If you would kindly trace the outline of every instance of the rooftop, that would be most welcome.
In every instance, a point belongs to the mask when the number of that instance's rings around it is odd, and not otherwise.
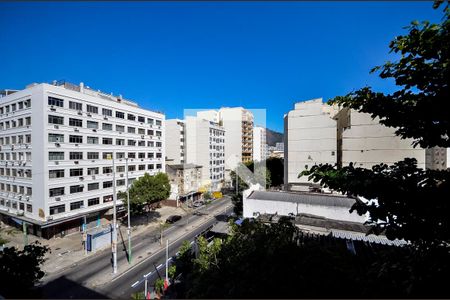
[[[313,205],[344,207],[350,209],[355,202],[355,200],[351,198],[344,196],[328,194],[318,193],[296,192],[298,193],[277,191],[278,192],[266,191],[253,191],[247,199],[263,200],[270,201],[278,201],[299,203]]]
[[[193,164],[192,163],[188,163],[186,164],[167,164],[167,166],[173,169],[180,170],[187,169],[198,168],[202,168],[202,166]]]

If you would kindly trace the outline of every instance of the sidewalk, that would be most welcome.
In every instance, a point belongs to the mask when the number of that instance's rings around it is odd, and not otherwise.
[[[28,235],[28,243],[39,241],[42,245],[46,245],[50,247],[51,253],[47,253],[46,260],[41,269],[46,273],[45,277],[49,276],[58,271],[63,270],[89,257],[95,256],[97,253],[85,253],[82,244],[82,238],[81,233],[75,233],[61,238],[59,237],[48,240],[31,235]],[[165,222],[166,218],[170,215],[176,214],[181,215],[186,215],[185,209],[166,206],[164,206],[156,210],[161,215],[156,219],[151,220],[148,224],[138,225],[131,228],[133,237],[144,232],[150,231],[158,228],[160,222]],[[2,224],[1,236],[9,242],[5,244],[5,247],[16,247],[20,249],[24,247],[24,241],[23,232],[13,227]],[[119,228],[125,240],[127,237],[127,229],[126,225],[122,224]],[[118,233],[119,239],[120,242],[120,233]]]

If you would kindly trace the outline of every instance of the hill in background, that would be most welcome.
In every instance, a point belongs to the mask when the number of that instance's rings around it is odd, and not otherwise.
[[[282,142],[284,141],[284,137],[283,134],[272,130],[268,128],[266,128],[266,141],[269,146],[275,146],[277,142]]]

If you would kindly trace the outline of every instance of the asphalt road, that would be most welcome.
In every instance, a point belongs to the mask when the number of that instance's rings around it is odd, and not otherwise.
[[[49,276],[43,286],[41,287],[42,297],[47,298],[127,298],[135,290],[130,286],[144,275],[154,270],[152,263],[153,261],[157,266],[165,261],[165,249],[156,253],[146,252],[149,257],[144,262],[137,265],[114,278],[112,276],[112,257],[109,247],[96,255],[70,267],[70,268]],[[132,237],[133,253],[137,253],[148,248],[150,244],[158,243],[159,230],[153,230],[153,231]],[[215,217],[201,226],[188,233],[179,240],[171,244],[171,249],[170,255],[174,255],[176,251],[184,240],[193,238],[202,231],[216,222]],[[186,230],[186,222],[192,222],[204,216],[200,215],[191,215],[183,218],[165,231],[164,235],[169,237],[169,243],[171,233],[180,230]],[[231,203],[228,198],[223,200],[213,202],[207,207],[201,207],[195,211],[205,214],[219,208],[224,208]],[[128,264],[126,254],[125,246],[127,241],[125,236],[123,245],[119,235],[118,254],[118,265]],[[99,273],[107,274],[104,276],[111,276],[111,282],[105,285],[101,286],[92,287],[92,279]],[[161,268],[161,276],[164,276],[164,269]],[[151,277],[152,283],[157,277]]]
[[[144,276],[147,278],[149,291],[153,290],[154,283],[158,277],[165,278],[166,249],[164,248],[154,254],[142,263],[129,271],[115,278],[109,283],[99,288],[103,294],[110,298],[116,299],[131,298],[132,293],[144,291]],[[218,221],[216,218],[212,218],[201,226],[190,232],[178,240],[171,242],[169,238],[169,258],[174,258],[182,243],[186,240],[193,242],[196,236],[208,229]],[[230,207],[224,214],[229,214],[233,211]]]

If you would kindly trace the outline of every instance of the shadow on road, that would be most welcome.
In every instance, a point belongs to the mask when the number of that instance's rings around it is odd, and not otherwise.
[[[39,288],[39,292],[43,299],[101,299],[108,299],[108,297],[100,293],[90,289],[63,276],[50,282]]]
[[[140,225],[146,225],[151,222],[155,221],[162,216],[161,215],[158,211],[150,211],[147,213],[142,214],[144,215],[131,215],[131,225],[132,227]],[[121,220],[121,224],[124,226],[128,227],[127,219],[126,217]]]

